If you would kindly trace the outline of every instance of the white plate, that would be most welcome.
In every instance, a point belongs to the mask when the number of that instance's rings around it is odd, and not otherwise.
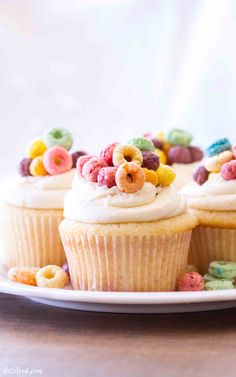
[[[10,294],[26,297],[34,301],[44,304],[62,308],[89,311],[116,313],[175,313],[192,312],[223,309],[236,307],[236,289],[223,291],[201,292],[182,292],[150,293],[131,293],[109,292],[74,291],[70,289],[51,289],[35,287],[9,282],[3,273],[0,276],[0,292]]]

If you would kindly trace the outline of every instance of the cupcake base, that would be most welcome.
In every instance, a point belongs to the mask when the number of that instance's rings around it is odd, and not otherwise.
[[[222,261],[220,260],[228,261],[232,261],[236,262],[236,229],[226,229],[214,227],[199,226],[199,227],[193,230],[191,244],[190,243],[189,264],[194,264],[202,275],[208,272],[209,264],[213,261]]]
[[[193,232],[190,246],[189,263],[196,266],[201,274],[205,274],[208,270],[210,262],[218,260],[231,261],[236,262],[236,211],[209,211],[205,210],[191,209],[191,213],[195,215],[198,219],[200,224]]]
[[[15,266],[34,266],[41,267],[50,264],[62,265],[66,260],[65,254],[58,230],[59,225],[63,218],[63,211],[61,210],[26,209],[5,204],[1,206],[1,241],[0,260],[3,267],[8,268]]]
[[[69,266],[71,279],[73,288],[79,290],[140,292],[171,291],[175,290],[177,279],[185,270],[187,261],[192,228],[197,224],[193,216],[184,214],[171,219],[147,223],[125,224],[86,224],[64,219],[60,226],[60,232],[66,253]]]

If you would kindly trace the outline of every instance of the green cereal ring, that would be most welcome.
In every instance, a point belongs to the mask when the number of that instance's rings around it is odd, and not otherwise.
[[[187,147],[190,145],[193,138],[191,134],[186,131],[179,129],[172,129],[169,133],[167,137],[167,141],[172,145],[178,145]]]
[[[155,147],[152,141],[151,141],[146,138],[141,137],[137,138],[134,138],[129,141],[128,144],[130,144],[134,146],[140,150],[144,152],[145,151],[155,152]]]
[[[67,130],[63,128],[53,128],[46,132],[44,136],[44,140],[48,148],[50,148],[54,146],[60,146],[66,149],[66,150],[70,150],[73,144],[73,139],[71,133]]]
[[[217,280],[208,282],[205,284],[205,288],[207,291],[218,290],[222,290],[233,289],[234,287],[232,282],[227,280],[219,280],[219,279]]]
[[[218,278],[223,278],[227,280],[234,279],[236,276],[236,263],[234,262],[216,261],[214,261],[210,263],[209,270],[208,272],[213,276],[217,277]]]
[[[235,281],[232,279],[218,278],[220,277],[216,278],[216,277],[209,274],[205,274],[204,277],[204,282],[207,283],[213,281],[229,281],[233,283]]]

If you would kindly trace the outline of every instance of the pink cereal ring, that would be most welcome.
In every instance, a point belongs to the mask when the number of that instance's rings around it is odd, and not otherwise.
[[[236,179],[236,160],[232,160],[232,161],[226,163],[222,166],[221,170],[221,174],[224,179],[224,180],[229,181],[227,180],[232,180]]]
[[[58,175],[66,172],[70,170],[71,169],[73,164],[72,157],[69,153],[65,148],[59,146],[55,146],[47,150],[45,154],[44,155],[43,161],[45,168],[50,175],[55,176],[53,175]]]
[[[81,178],[83,176],[82,174],[83,166],[92,158],[96,156],[90,155],[84,155],[86,156],[81,156],[77,161],[76,167],[77,169],[78,174]]]
[[[82,176],[87,180],[93,182],[97,182],[99,171],[103,168],[108,166],[106,162],[102,159],[100,158],[94,157],[84,164],[82,171]]]

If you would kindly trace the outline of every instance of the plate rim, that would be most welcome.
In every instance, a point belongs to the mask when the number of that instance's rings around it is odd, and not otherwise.
[[[13,295],[36,298],[48,299],[58,301],[71,301],[75,302],[99,304],[126,305],[162,305],[185,304],[216,302],[236,301],[236,289],[212,291],[194,292],[110,292],[88,291],[80,291],[69,289],[58,289],[34,287],[12,282],[11,282],[0,274],[0,292]]]

